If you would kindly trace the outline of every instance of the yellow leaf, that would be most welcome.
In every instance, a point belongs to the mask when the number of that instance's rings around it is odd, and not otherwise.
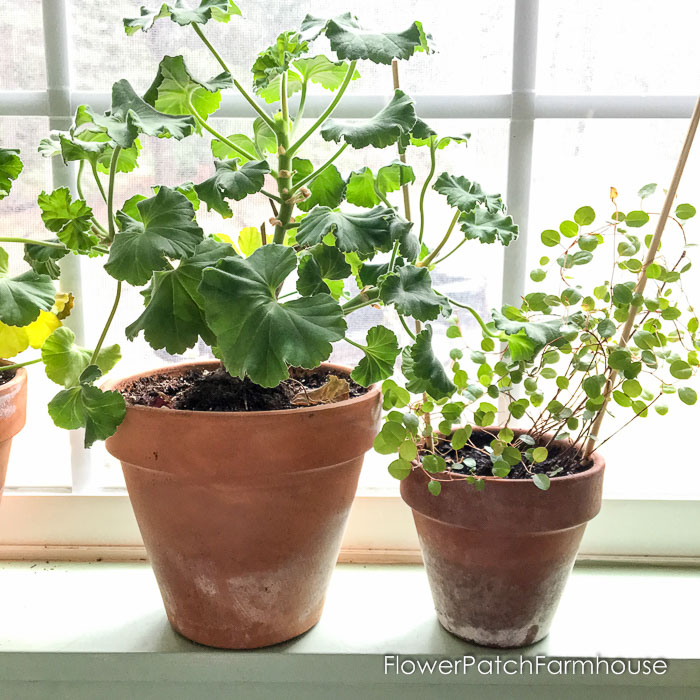
[[[247,227],[241,230],[238,240],[238,245],[241,252],[246,257],[250,255],[258,248],[262,246],[261,232],[255,227]]]
[[[54,330],[62,325],[60,321],[55,314],[41,310],[39,317],[29,325],[21,327],[9,326],[0,322],[0,358],[8,359],[24,351],[30,346],[36,349],[41,348],[48,337]]]
[[[57,315],[59,320],[63,320],[69,316],[74,306],[75,299],[72,293],[60,293],[55,295],[55,302],[51,312]]]
[[[615,187],[611,187],[610,190],[610,198],[613,202],[617,199],[618,195],[618,191]]]
[[[42,347],[45,341],[52,332],[62,325],[58,317],[53,313],[42,311],[37,319],[32,323],[25,327],[27,334],[28,341],[32,348],[38,349]]]
[[[29,344],[26,327],[22,327],[8,326],[0,321],[0,358],[8,359],[22,352],[28,348]]]

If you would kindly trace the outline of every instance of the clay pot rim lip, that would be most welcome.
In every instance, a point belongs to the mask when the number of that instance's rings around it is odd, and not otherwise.
[[[0,385],[0,395],[8,392],[17,385],[25,383],[27,378],[27,372],[25,367],[21,367],[16,370],[15,375],[10,381]],[[0,365],[6,365],[15,364],[14,362],[4,359],[0,359]]]
[[[592,454],[593,465],[584,471],[563,476],[558,476],[550,477],[551,483],[569,483],[590,478],[605,469],[605,458],[597,451]],[[525,484],[530,485],[531,479],[509,479],[492,476],[476,476],[473,478],[493,483],[523,485]],[[486,431],[501,430],[496,426],[486,428],[475,427],[475,431],[485,432]],[[562,445],[571,445],[571,440],[555,440],[553,444]],[[457,478],[451,478],[450,483],[465,480],[457,474]],[[514,429],[514,433],[528,433],[523,429]]]
[[[381,392],[379,383],[375,383],[367,387],[368,391],[362,395],[334,403],[288,409],[277,409],[265,411],[201,411],[186,409],[177,409],[164,412],[178,415],[190,415],[225,418],[233,416],[250,417],[297,415],[330,410],[334,410],[372,400]],[[200,367],[210,365],[221,365],[220,361],[216,359],[207,359],[175,363],[141,372],[119,379],[109,379],[100,386],[104,390],[118,390],[119,386],[131,381],[160,372],[168,372],[175,373],[180,369]],[[139,412],[155,412],[164,413],[161,408],[127,404],[127,410]],[[334,363],[325,362],[319,365],[341,370],[349,375],[352,370],[346,366]]]

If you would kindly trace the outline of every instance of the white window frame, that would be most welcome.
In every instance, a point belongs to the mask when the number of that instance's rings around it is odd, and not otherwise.
[[[504,302],[517,300],[524,293],[534,124],[536,119],[631,119],[644,118],[689,119],[696,96],[652,96],[540,95],[535,93],[538,17],[538,0],[515,0],[512,87],[510,94],[479,96],[417,96],[417,109],[424,118],[510,119],[507,195],[510,212],[520,224],[520,239],[505,250],[502,293]],[[81,430],[71,433],[72,488],[59,490],[6,488],[0,512],[0,558],[133,559],[146,555],[125,490],[90,491],[90,453],[83,449]],[[581,556],[598,559],[656,559],[660,561],[696,561],[700,556],[700,500],[605,499],[601,514],[590,524],[582,545]],[[51,129],[68,129],[76,107],[87,102],[97,109],[109,108],[110,94],[71,90],[68,15],[68,0],[42,0],[47,79],[46,91],[0,91],[0,116],[48,116]],[[378,489],[364,489],[355,501],[341,555],[345,561],[414,561],[419,559],[419,548],[409,509],[397,496]],[[384,104],[381,97],[347,96],[338,109],[338,117],[359,117],[372,115]],[[225,95],[218,116],[226,118],[251,117],[249,107],[239,95]],[[63,284],[81,297],[80,259],[67,258],[63,266]],[[54,158],[52,165],[53,186],[75,187],[75,169]],[[322,97],[310,97],[307,103],[307,116],[318,116],[327,103]],[[72,318],[72,327],[80,342],[85,333],[79,310]],[[367,457],[374,463],[379,456]]]

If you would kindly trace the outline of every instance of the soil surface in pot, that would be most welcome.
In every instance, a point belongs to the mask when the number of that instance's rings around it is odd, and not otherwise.
[[[0,372],[0,386],[8,382],[14,378],[16,374],[16,370],[5,370]]]
[[[347,374],[323,367],[312,370],[294,368],[290,369],[290,378],[273,388],[260,387],[249,380],[232,377],[222,368],[212,370],[201,368],[189,370],[183,374],[156,374],[141,378],[120,390],[128,404],[135,405],[197,411],[226,411],[237,412],[294,409],[303,407],[292,401],[297,395],[304,396],[326,384],[331,374],[348,381],[350,399],[367,393],[368,389],[351,380]],[[312,400],[305,405],[318,405],[323,402]]]
[[[566,476],[586,471],[593,466],[592,459],[585,463],[581,463],[581,454],[578,449],[561,447],[557,445],[553,445],[548,448],[548,458],[543,462],[535,464],[528,464],[529,472],[522,463],[511,467],[511,471],[505,479],[529,479],[534,473],[545,473],[550,476]],[[489,455],[469,445],[457,451],[452,449],[449,442],[445,441],[437,446],[437,450],[446,461],[448,470],[458,474],[477,476],[493,476],[492,469],[492,463]],[[477,448],[483,448],[496,438],[496,434],[491,434],[474,433],[471,440]],[[476,463],[475,467],[464,466],[464,460],[468,458],[473,459]],[[529,446],[520,444],[521,451]]]

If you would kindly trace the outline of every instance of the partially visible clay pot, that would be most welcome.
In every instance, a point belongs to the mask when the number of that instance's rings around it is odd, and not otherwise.
[[[129,495],[163,598],[169,621],[180,634],[205,645],[234,649],[253,648],[279,643],[305,632],[318,621],[355,493],[365,451],[370,449],[380,421],[380,389],[375,385],[363,396],[332,404],[286,410],[247,412],[204,412],[128,406],[124,422],[107,442],[108,451],[121,460]],[[216,368],[218,361],[182,364],[136,375],[107,386],[118,389],[141,377],[165,372],[177,375],[195,367]],[[347,368],[325,365],[346,375]]]
[[[12,439],[25,425],[26,415],[27,381],[27,376],[25,368],[21,368],[16,371],[14,378],[8,382],[0,385],[0,498],[1,498],[7,470]],[[0,363],[6,365],[12,363],[2,360]]]
[[[506,648],[530,645],[546,636],[576,556],[586,525],[600,510],[605,459],[594,452],[592,468],[578,474],[552,478],[549,491],[541,491],[529,480],[510,480],[488,477],[482,492],[460,480],[443,483],[441,494],[434,497],[427,489],[428,477],[421,469],[414,470],[401,484],[401,496],[412,509],[438,618],[445,628],[457,636],[484,646]]]

